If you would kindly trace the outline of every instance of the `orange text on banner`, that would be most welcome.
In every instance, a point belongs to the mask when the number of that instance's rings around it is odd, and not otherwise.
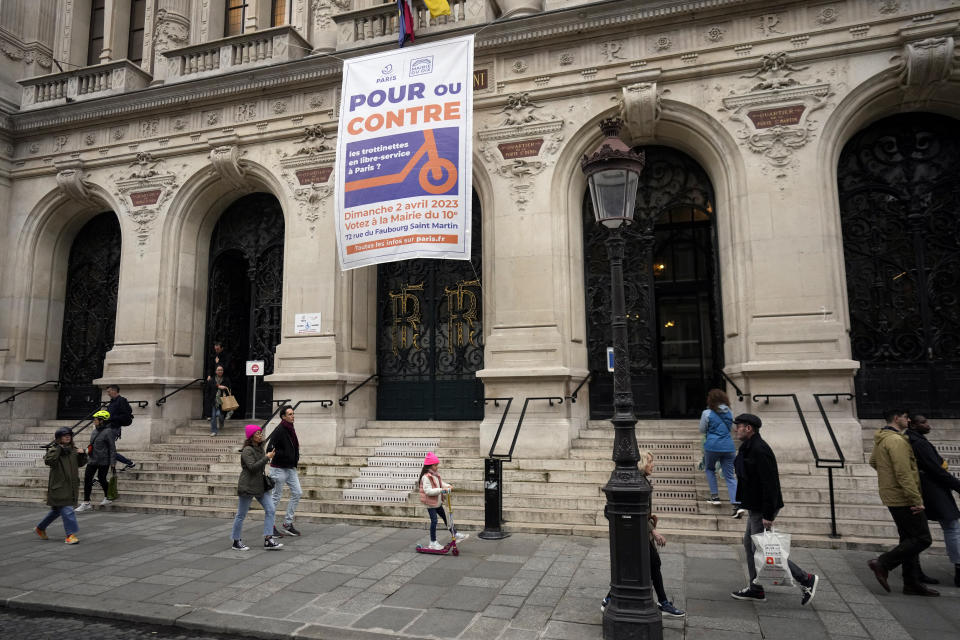
[[[433,234],[413,234],[387,239],[370,241],[346,246],[347,254],[353,254],[390,247],[420,243],[431,244],[457,244],[459,239],[457,235]]]

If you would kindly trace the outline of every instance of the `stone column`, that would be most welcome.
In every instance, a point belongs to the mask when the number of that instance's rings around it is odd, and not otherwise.
[[[313,0],[312,7],[312,28],[309,40],[313,47],[314,52],[330,52],[335,50],[337,45],[337,27],[331,16],[335,14],[350,8],[350,0]]]
[[[153,24],[146,25],[147,30],[152,28],[152,36],[150,40],[150,48],[145,38],[144,49],[144,56],[148,56],[148,49],[153,58],[153,72],[154,82],[161,82],[171,76],[168,61],[161,53],[189,45],[190,29],[189,10],[190,12],[189,0],[159,0],[158,9],[154,15]]]

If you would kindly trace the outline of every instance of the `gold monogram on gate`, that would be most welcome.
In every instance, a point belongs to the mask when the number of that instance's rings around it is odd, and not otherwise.
[[[399,293],[389,292],[393,316],[393,321],[391,329],[392,349],[395,356],[399,356],[399,349],[408,347],[408,329],[410,334],[409,344],[417,351],[422,349],[418,342],[420,335],[420,325],[422,320],[421,305],[419,297],[410,291],[424,291],[424,283],[413,285],[407,284],[402,287]]]
[[[467,287],[481,287],[480,281],[476,279],[469,281],[459,281],[455,288],[445,287],[444,291],[447,296],[447,300],[449,313],[448,320],[449,337],[448,342],[448,351],[453,354],[454,348],[454,335],[457,347],[465,346],[464,336],[466,332],[466,344],[476,346],[474,339],[476,333],[475,324],[478,320],[477,313],[477,301],[476,294]]]

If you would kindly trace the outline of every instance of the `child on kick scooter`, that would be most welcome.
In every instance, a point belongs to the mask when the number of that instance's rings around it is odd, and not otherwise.
[[[430,545],[426,548],[437,551],[441,550],[445,547],[437,542],[436,533],[438,517],[443,519],[444,523],[448,528],[456,541],[460,541],[468,537],[468,534],[458,533],[454,527],[449,525],[446,513],[441,503],[441,496],[451,491],[454,487],[443,482],[437,471],[440,462],[437,456],[432,452],[428,452],[425,457],[418,484],[421,502],[427,507],[430,520]]]

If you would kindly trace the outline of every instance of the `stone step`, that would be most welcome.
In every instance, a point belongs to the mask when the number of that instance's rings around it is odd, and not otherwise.
[[[460,436],[443,436],[428,440],[420,440],[412,438],[384,437],[372,437],[364,435],[344,438],[343,446],[352,447],[391,448],[422,452],[424,454],[439,447],[448,448],[473,448],[479,450],[479,437],[466,435]]]
[[[437,447],[434,452],[441,460],[441,465],[445,459],[460,458],[481,458],[481,454],[478,446],[464,447],[447,447]],[[353,456],[378,455],[372,447],[359,447],[341,446],[336,448],[336,454],[343,456]],[[429,450],[424,450],[416,456],[422,467],[423,456]],[[399,448],[395,451],[401,451]]]
[[[404,423],[408,426],[391,428],[373,427],[369,426],[358,429],[355,435],[358,437],[389,438],[422,437],[425,432],[425,428],[416,423]],[[479,426],[473,423],[468,423],[467,426],[449,427],[438,429],[431,426],[429,430],[430,435],[440,438],[455,437],[469,437],[478,436]]]

